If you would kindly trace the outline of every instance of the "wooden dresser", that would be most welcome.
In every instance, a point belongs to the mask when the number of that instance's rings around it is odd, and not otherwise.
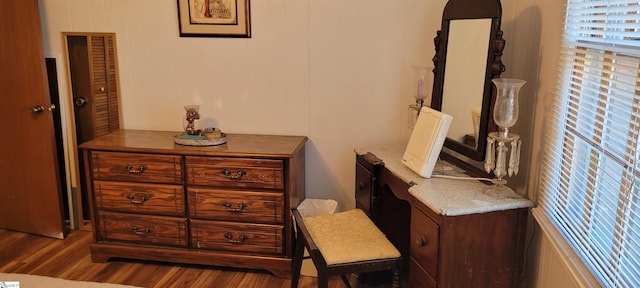
[[[394,148],[366,149],[356,155],[356,206],[365,211],[401,252],[406,262],[404,276],[410,288],[460,287],[518,287],[522,279],[527,219],[531,202],[515,194],[511,198],[493,199],[482,193],[487,186],[477,181],[442,179],[425,179],[414,173],[401,163],[402,148]]]
[[[277,277],[290,277],[293,240],[290,211],[305,198],[305,143],[307,138],[303,136],[286,136],[227,134],[227,143],[222,145],[199,147],[174,144],[174,136],[181,132],[121,130],[84,143],[80,147],[85,158],[84,168],[86,172],[93,218],[94,242],[91,247],[92,261],[105,262],[111,257],[268,270]]]

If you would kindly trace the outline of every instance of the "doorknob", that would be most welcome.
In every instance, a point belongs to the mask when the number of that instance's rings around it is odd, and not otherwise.
[[[81,107],[85,105],[88,101],[85,97],[78,97],[74,98],[74,104],[79,107]]]
[[[30,108],[30,112],[34,114],[38,114],[42,113],[45,109],[42,105],[35,105]],[[46,109],[47,110],[50,112],[51,112],[55,111],[56,107],[55,104],[49,104]]]
[[[44,107],[41,105],[35,105],[30,108],[30,111],[34,114],[39,114],[43,112],[44,111]]]

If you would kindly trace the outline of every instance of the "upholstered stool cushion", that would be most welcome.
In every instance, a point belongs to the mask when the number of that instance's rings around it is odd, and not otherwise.
[[[348,211],[332,214],[304,218],[303,220],[307,228],[312,239],[324,257],[328,265],[346,263],[369,260],[395,258],[400,257],[400,252],[390,243],[386,237],[375,225],[361,209],[354,209]]]

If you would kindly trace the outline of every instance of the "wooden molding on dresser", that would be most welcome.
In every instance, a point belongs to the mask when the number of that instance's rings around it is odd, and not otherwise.
[[[219,146],[182,146],[174,143],[174,137],[181,132],[121,130],[81,144],[89,190],[94,237],[94,242],[91,247],[92,261],[103,262],[113,258],[122,258],[267,270],[280,278],[290,277],[294,240],[291,212],[305,197],[305,136],[227,134],[227,143]]]

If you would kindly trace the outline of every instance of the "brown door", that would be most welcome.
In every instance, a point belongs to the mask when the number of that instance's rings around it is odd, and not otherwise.
[[[78,145],[95,138],[118,130],[120,126],[119,103],[119,96],[115,42],[115,33],[70,33],[66,34],[70,76],[71,80],[76,137],[76,144]],[[82,215],[83,220],[90,220],[89,201],[85,179],[85,171],[80,164],[79,175],[81,179],[80,183]],[[84,163],[83,154],[78,154],[79,163]]]
[[[0,0],[0,96],[2,100],[0,107],[0,165],[0,228],[15,230],[58,238],[64,238],[64,223],[62,212],[61,197],[53,121],[52,113],[48,112],[50,103],[43,49],[42,35],[37,0]]]

